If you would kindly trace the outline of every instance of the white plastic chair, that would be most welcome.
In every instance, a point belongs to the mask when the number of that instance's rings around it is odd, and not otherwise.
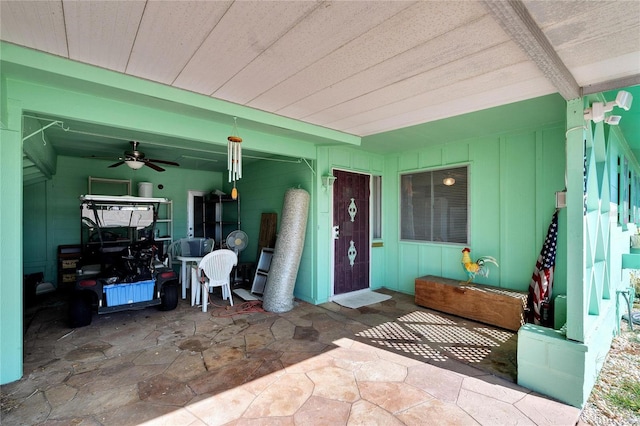
[[[202,296],[202,311],[207,313],[208,297],[209,291],[214,287],[222,287],[222,299],[228,299],[231,306],[233,306],[233,300],[230,283],[230,277],[233,267],[237,265],[238,257],[234,251],[226,249],[220,249],[207,254],[199,263],[198,267],[192,267],[192,288],[191,305],[193,306],[199,302],[200,296]],[[195,285],[200,282],[203,285]]]
[[[176,258],[181,255],[181,240],[177,240],[168,245],[167,251],[167,255],[168,259],[167,266],[172,268],[175,265],[180,265],[180,262]]]

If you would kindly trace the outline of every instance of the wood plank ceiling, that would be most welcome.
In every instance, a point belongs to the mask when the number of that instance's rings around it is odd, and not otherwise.
[[[588,92],[601,91],[640,83],[640,1],[408,1],[54,1],[0,1],[0,39],[74,60],[360,136],[365,136],[557,92],[569,99]]]

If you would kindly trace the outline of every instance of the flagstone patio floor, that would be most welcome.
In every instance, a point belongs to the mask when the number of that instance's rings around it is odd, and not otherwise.
[[[236,313],[244,306],[238,297],[234,309],[210,307],[206,314],[182,299],[175,311],[161,312],[152,308],[93,317],[92,325],[72,330],[66,326],[66,298],[55,294],[29,309],[25,317],[24,378],[0,387],[2,407],[0,421],[2,425],[272,425],[452,425],[552,424],[577,425],[581,410],[547,398],[515,384],[517,334],[415,306],[412,296],[380,289],[393,297],[385,302],[351,310],[330,302],[317,306],[298,301],[291,311],[279,314],[260,312]],[[223,306],[218,294],[212,298],[215,304]]]

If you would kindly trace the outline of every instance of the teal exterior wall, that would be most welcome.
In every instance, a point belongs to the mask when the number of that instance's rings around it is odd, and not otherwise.
[[[469,211],[470,215],[469,238],[472,257],[487,255],[496,257],[500,266],[493,269],[488,278],[478,278],[475,282],[516,290],[527,291],[533,269],[555,207],[555,192],[564,190],[564,123],[529,123],[529,127],[502,134],[479,134],[474,138],[429,147],[419,151],[386,156],[385,208],[383,214],[385,218],[386,281],[389,287],[402,292],[414,294],[414,278],[426,275],[433,275],[466,281],[466,276],[460,264],[462,245],[408,241],[401,241],[399,237],[399,176],[404,173],[469,164]],[[496,109],[495,114],[508,121],[510,116],[519,114],[523,103],[510,106],[508,110]],[[565,268],[566,259],[559,249],[557,267],[560,272]],[[562,294],[566,286],[560,278],[556,283],[555,290]],[[466,126],[465,117],[458,117],[455,125]],[[544,105],[549,99],[533,101]],[[471,113],[467,119],[472,124]]]
[[[240,260],[247,262],[256,262],[258,258],[258,237],[260,233],[260,222],[262,213],[276,213],[278,220],[278,232],[280,228],[284,198],[286,191],[291,188],[301,188],[310,193],[310,201],[304,246],[294,290],[294,296],[311,303],[317,303],[317,283],[314,279],[316,244],[316,234],[314,230],[316,226],[314,172],[312,163],[269,160],[264,160],[256,163],[252,163],[251,167],[245,167],[242,178],[237,184],[241,202],[242,229],[249,235],[249,243],[246,249],[240,253]]]
[[[445,167],[470,165],[470,245],[473,255],[493,255],[501,265],[486,278],[479,278],[477,282],[526,292],[555,206],[555,192],[564,190],[565,149],[564,144],[564,117],[560,114],[555,122],[533,118],[529,121],[523,118],[532,109],[554,109],[561,113],[565,104],[559,97],[551,96],[481,112],[483,116],[498,117],[506,122],[519,121],[520,127],[507,132],[488,132],[478,125],[478,113],[453,118],[445,128],[475,127],[479,130],[474,138],[451,140],[444,135],[442,144],[425,143],[424,149],[387,155],[373,154],[357,148],[323,147],[318,149],[318,176],[326,175],[336,168],[356,172],[382,176],[382,238],[375,241],[383,245],[371,248],[371,289],[383,287],[414,295],[414,278],[430,274],[455,279],[467,279],[460,264],[462,245],[406,241],[399,239],[400,174]],[[317,181],[318,249],[318,302],[329,300],[332,295],[331,279],[333,244],[331,237],[331,189],[325,189]],[[566,268],[565,246],[561,244],[558,250],[557,267],[560,277]],[[554,288],[558,295],[566,293],[566,282],[558,278]],[[429,125],[424,125],[425,140],[438,139],[440,130],[429,133]]]

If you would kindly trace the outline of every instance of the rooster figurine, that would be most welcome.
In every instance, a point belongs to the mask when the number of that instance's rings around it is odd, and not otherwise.
[[[489,273],[489,269],[487,263],[492,263],[498,267],[497,261],[494,257],[488,256],[482,256],[478,258],[475,262],[471,260],[469,247],[462,250],[462,258],[461,263],[463,264],[463,268],[467,274],[469,278],[466,283],[467,284],[471,283],[474,279],[477,274],[484,277],[488,277]]]

